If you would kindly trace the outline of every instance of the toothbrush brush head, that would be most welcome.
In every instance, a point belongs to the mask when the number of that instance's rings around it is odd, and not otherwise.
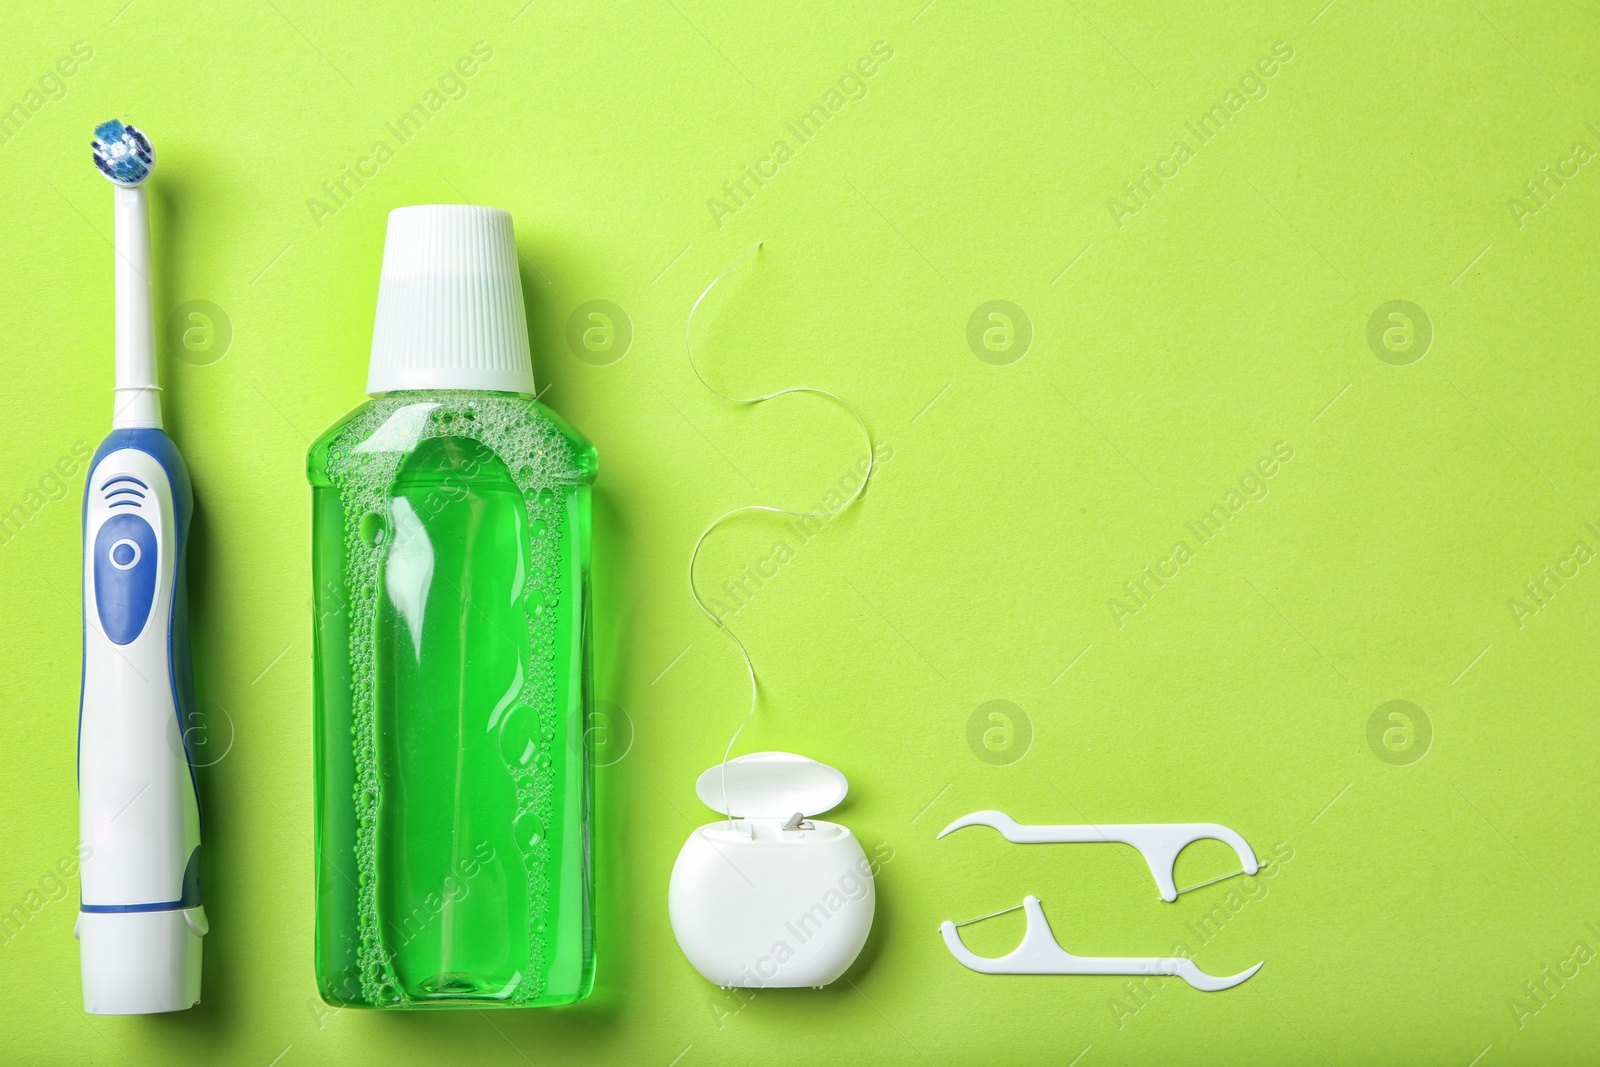
[[[92,143],[94,164],[111,181],[122,186],[137,186],[148,178],[154,166],[154,152],[150,141],[139,129],[114,119],[103,123],[95,128],[95,138]]]

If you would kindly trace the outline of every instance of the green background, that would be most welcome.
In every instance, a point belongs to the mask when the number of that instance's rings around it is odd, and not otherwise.
[[[1600,206],[1600,45],[1596,15],[1570,3],[983,4],[972,0],[775,6],[725,3],[342,5],[256,0],[215,8],[153,0],[27,5],[10,0],[0,43],[0,106],[23,108],[0,148],[5,429],[0,435],[6,725],[0,752],[3,1059],[11,1062],[496,1063],[986,1062],[1535,1063],[1593,1060],[1600,1014],[1594,647],[1600,628],[1595,230]],[[515,214],[543,399],[598,444],[597,671],[607,714],[598,781],[600,972],[593,998],[565,1011],[365,1014],[322,1007],[313,989],[307,442],[361,399],[386,212],[405,203],[495,204]],[[110,190],[88,160],[92,126],[113,115],[140,124],[157,144],[155,232],[169,427],[191,465],[199,503],[192,569],[210,932],[202,1007],[170,1018],[106,1019],[80,1013],[73,925],[74,770],[81,460],[109,427],[112,348]],[[843,769],[853,792],[835,817],[886,854],[872,939],[857,966],[828,990],[724,994],[695,975],[671,940],[664,903],[672,858],[705,811],[691,790],[744,713],[744,679],[733,647],[693,608],[684,577],[690,546],[713,517],[745,503],[808,508],[855,465],[863,447],[849,418],[815,397],[739,409],[702,388],[684,358],[684,317],[703,287],[759,240],[762,252],[716,291],[695,331],[703,369],[732,396],[822,385],[857,404],[887,455],[863,501],[802,547],[777,518],[740,518],[714,535],[699,571],[708,595],[788,541],[794,554],[734,616],[765,682],[761,709],[740,747],[799,751]],[[1267,961],[1248,984],[1211,995],[1169,981],[1134,997],[1119,978],[981,977],[951,959],[935,927],[1017,903],[1038,894],[1063,945],[1080,954],[1165,954],[1182,941],[1214,975]],[[1115,846],[1016,847],[981,829],[934,841],[951,818],[992,806],[1026,822],[1221,821],[1275,866],[1162,904],[1136,852]],[[592,299],[624,308],[633,335],[625,353],[573,349],[567,320]],[[893,51],[805,144],[789,128],[880,43]],[[969,344],[969,318],[990,300],[1013,302],[1009,349]],[[1180,887],[1235,869],[1226,847],[1207,841],[1180,858]],[[1021,935],[1019,912],[963,930],[976,950],[1000,955]],[[790,158],[737,205],[722,190],[783,140]],[[403,144],[386,128],[445,79],[426,124]],[[1416,306],[1372,345],[1368,319],[1392,299]],[[1217,504],[1230,518],[1206,544],[1186,526]],[[493,52],[467,79],[446,77],[478,41]],[[337,203],[322,189],[350,167],[369,175]],[[1216,105],[1227,122],[1203,143],[1188,127]],[[1275,448],[1292,453],[1269,480],[1247,477]],[[1012,701],[1010,735],[979,708]],[[1409,730],[1380,706],[1409,700]]]

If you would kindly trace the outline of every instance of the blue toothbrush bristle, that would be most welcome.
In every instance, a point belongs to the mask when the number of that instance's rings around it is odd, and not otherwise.
[[[103,123],[95,128],[95,139],[92,143],[94,161],[97,168],[111,180],[120,185],[137,185],[148,177],[153,167],[153,148],[147,137],[138,129],[114,119]]]

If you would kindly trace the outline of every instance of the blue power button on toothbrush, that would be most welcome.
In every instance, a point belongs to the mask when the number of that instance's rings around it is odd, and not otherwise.
[[[129,645],[144,630],[153,603],[159,570],[159,555],[155,533],[147,521],[137,515],[126,513],[110,516],[101,527],[95,540],[93,581],[100,623],[105,634],[115,645]]]

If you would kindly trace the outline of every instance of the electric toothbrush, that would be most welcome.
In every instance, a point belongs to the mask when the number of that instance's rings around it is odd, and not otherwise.
[[[183,727],[194,706],[184,568],[193,497],[185,464],[163,427],[153,338],[149,217],[145,183],[154,165],[153,147],[141,131],[113,119],[95,128],[94,161],[114,187],[116,352],[113,428],[90,462],[83,513],[83,666],[78,749],[82,901],[75,931],[80,947],[84,1008],[91,1014],[125,1015],[185,1010],[199,1001],[202,938],[207,928],[199,887],[200,852],[198,794]]]

